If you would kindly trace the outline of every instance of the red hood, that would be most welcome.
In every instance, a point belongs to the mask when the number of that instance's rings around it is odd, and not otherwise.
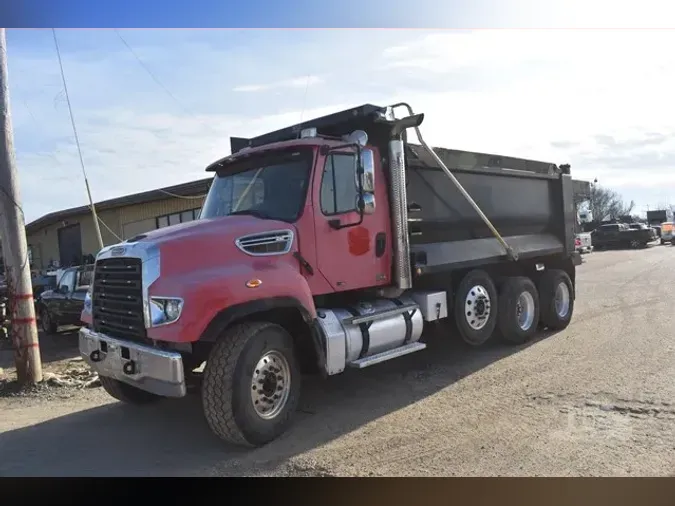
[[[285,222],[261,219],[251,216],[242,215],[236,216],[207,219],[201,219],[182,224],[164,228],[147,233],[139,242],[152,242],[159,247],[163,274],[177,274],[189,271],[197,266],[204,268],[214,267],[241,259],[248,262],[252,258],[240,251],[235,244],[235,239],[246,235],[288,229],[295,231],[293,226]]]

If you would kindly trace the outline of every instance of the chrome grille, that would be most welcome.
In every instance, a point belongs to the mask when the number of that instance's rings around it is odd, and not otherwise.
[[[92,296],[93,329],[111,336],[135,340],[144,340],[147,336],[144,321],[142,281],[142,266],[140,258],[113,258],[100,260],[96,263]]]

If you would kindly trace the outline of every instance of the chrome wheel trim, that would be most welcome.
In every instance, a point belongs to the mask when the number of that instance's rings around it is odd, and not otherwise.
[[[563,280],[556,287],[554,300],[556,313],[559,318],[563,319],[568,316],[570,305],[570,291],[567,285]]]
[[[524,291],[519,296],[516,305],[517,322],[520,329],[526,331],[530,329],[534,323],[535,313],[535,301],[533,295],[528,291]]]
[[[268,351],[258,361],[253,372],[251,384],[251,401],[256,412],[262,419],[271,420],[280,414],[286,405],[290,395],[291,375],[289,363],[282,353],[275,351]]]
[[[491,314],[491,303],[489,294],[485,287],[481,285],[476,285],[469,290],[465,299],[464,310],[464,314],[467,324],[474,330],[478,331],[485,327]]]

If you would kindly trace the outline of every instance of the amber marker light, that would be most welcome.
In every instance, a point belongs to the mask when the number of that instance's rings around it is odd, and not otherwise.
[[[263,282],[259,279],[252,279],[246,282],[246,286],[249,288],[255,288],[259,287],[262,283]]]

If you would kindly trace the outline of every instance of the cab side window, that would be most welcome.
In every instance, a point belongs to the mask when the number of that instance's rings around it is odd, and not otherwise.
[[[334,153],[329,155],[326,159],[322,177],[320,203],[323,214],[329,216],[357,210],[356,209],[358,190],[356,184],[355,172],[356,170],[356,156],[350,154]]]
[[[74,270],[70,270],[65,272],[59,282],[59,286],[58,288],[59,292],[64,293],[69,293],[73,291],[75,287],[76,276],[76,272]]]

